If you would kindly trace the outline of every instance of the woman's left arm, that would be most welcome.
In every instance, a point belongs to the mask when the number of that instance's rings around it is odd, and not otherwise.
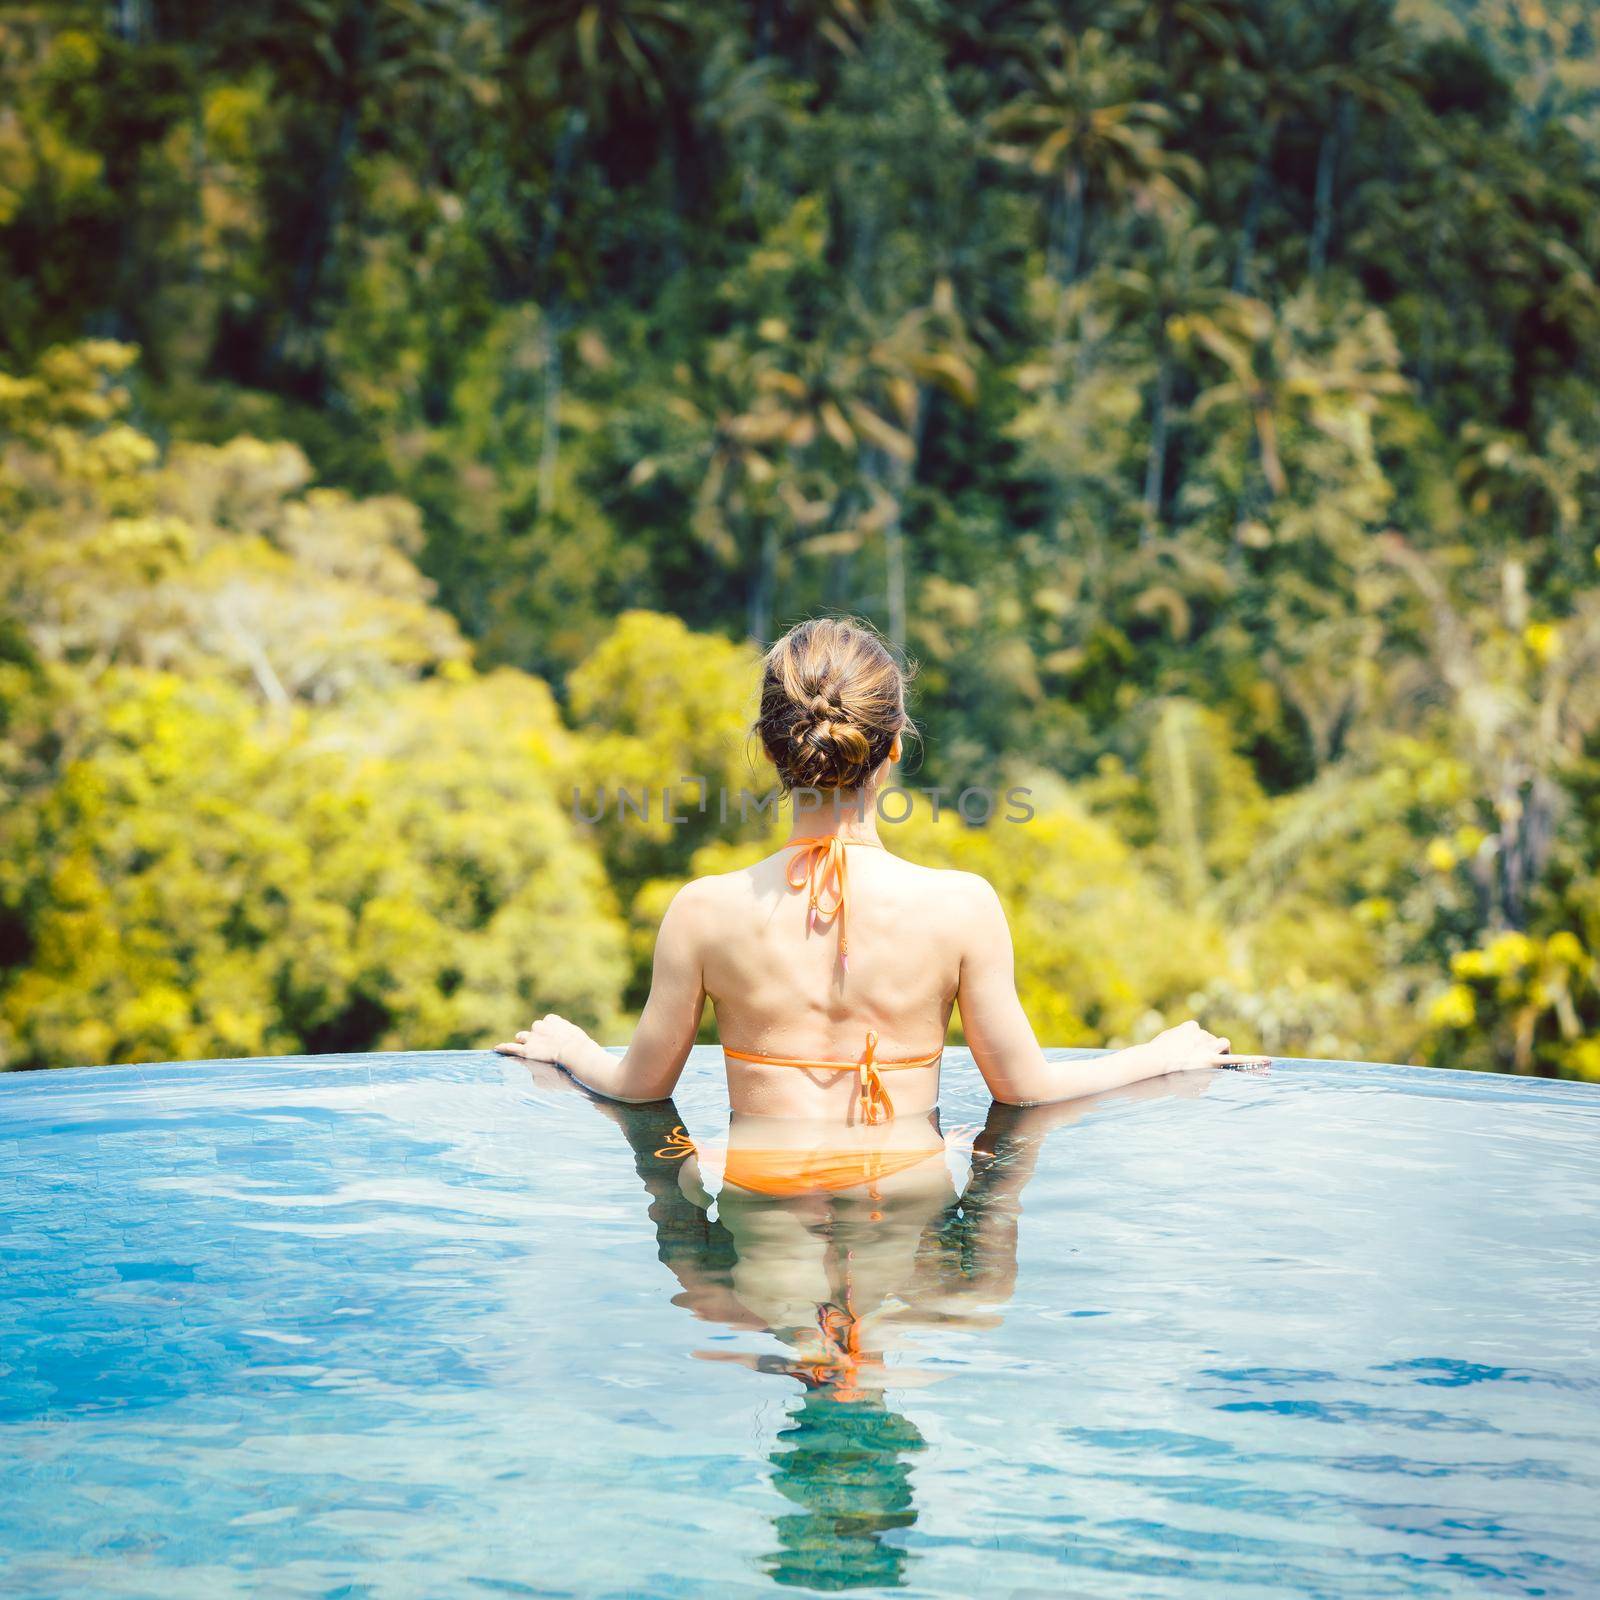
[[[662,919],[654,954],[651,990],[631,1043],[620,1058],[591,1038],[581,1027],[551,1012],[509,1042],[495,1046],[497,1052],[558,1064],[590,1091],[616,1101],[639,1104],[665,1099],[672,1094],[696,1037],[706,997],[702,979],[701,940],[704,917],[697,883],[679,889]]]

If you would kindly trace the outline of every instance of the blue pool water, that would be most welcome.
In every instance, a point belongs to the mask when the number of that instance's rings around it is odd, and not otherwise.
[[[953,1141],[947,1196],[926,1185],[864,1204],[815,1197],[709,1206],[726,1106],[716,1051],[697,1050],[674,1106],[611,1113],[520,1062],[476,1052],[97,1069],[0,1077],[0,1592],[10,1599],[111,1596],[735,1596],[837,1592],[967,1596],[1586,1595],[1600,1594],[1600,1091],[1572,1085],[1328,1062],[1165,1080],[1145,1094],[1035,1112],[994,1111],[963,1052],[947,1057],[943,1125],[988,1123],[971,1158]],[[843,1298],[849,1272],[863,1331],[847,1382],[817,1354],[818,1313]],[[699,1187],[669,1135],[679,1121],[706,1146]]]

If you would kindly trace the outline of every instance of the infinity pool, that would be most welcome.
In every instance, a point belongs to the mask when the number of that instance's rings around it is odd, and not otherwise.
[[[674,1107],[601,1108],[541,1069],[486,1053],[411,1054],[112,1068],[0,1077],[0,1592],[10,1599],[117,1596],[736,1596],[845,1591],[923,1596],[1584,1595],[1600,1594],[1600,1090],[1499,1077],[1329,1063],[1163,1080],[1141,1094],[1026,1112],[991,1107],[965,1053],[947,1056],[943,1110],[949,1178],[855,1202],[816,1196],[717,1202],[716,1136],[727,1129],[719,1053],[697,1049]],[[680,1123],[703,1149],[686,1162]]]

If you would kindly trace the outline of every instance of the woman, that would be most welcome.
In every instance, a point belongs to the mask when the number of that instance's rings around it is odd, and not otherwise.
[[[995,890],[978,874],[923,867],[888,853],[878,835],[876,799],[912,730],[905,708],[905,676],[873,632],[849,620],[822,619],[803,622],[775,644],[764,658],[757,731],[785,794],[813,790],[827,802],[796,820],[793,835],[777,853],[743,870],[693,880],[674,896],[658,932],[651,991],[631,1044],[619,1059],[566,1019],[550,1013],[498,1051],[560,1065],[595,1094],[635,1104],[670,1096],[696,1037],[706,997],[715,1005],[735,1122],[759,1119],[759,1143],[731,1141],[725,1181],[776,1192],[848,1175],[816,1170],[815,1124],[884,1130],[854,1145],[882,1180],[927,1149],[927,1114],[936,1106],[942,1045],[953,1007],[959,1006],[966,1041],[994,1099],[1011,1105],[1055,1101],[1113,1089],[1167,1073],[1264,1062],[1231,1055],[1229,1043],[1188,1021],[1149,1042],[1087,1061],[1047,1062],[1015,992],[1011,935]],[[734,1158],[738,1147],[752,1155],[746,1170]]]

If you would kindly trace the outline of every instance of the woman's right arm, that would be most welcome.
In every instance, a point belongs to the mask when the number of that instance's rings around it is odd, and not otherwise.
[[[1010,1104],[1037,1104],[1102,1092],[1169,1073],[1215,1067],[1268,1063],[1269,1057],[1233,1057],[1228,1040],[1209,1033],[1192,1020],[1168,1030],[1148,1042],[1088,1060],[1047,1062],[1016,993],[1013,943],[1004,910],[993,887],[977,874],[963,874],[964,943],[957,1000],[966,1041],[994,1099]]]
[[[714,925],[715,908],[707,902],[701,879],[682,886],[667,907],[657,935],[650,992],[630,1044],[620,1058],[591,1038],[579,1025],[551,1012],[494,1050],[529,1060],[557,1063],[592,1093],[623,1103],[640,1104],[668,1098],[676,1086],[697,1034],[706,998],[701,976],[701,955]]]

